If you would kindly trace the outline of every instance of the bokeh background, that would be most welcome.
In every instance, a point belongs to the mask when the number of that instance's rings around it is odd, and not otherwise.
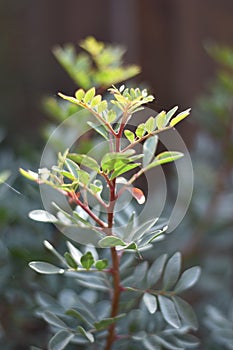
[[[206,335],[212,334],[211,326],[205,328],[205,306],[208,302],[218,307],[229,322],[233,321],[227,313],[228,306],[232,303],[232,264],[233,242],[232,238],[233,224],[232,166],[233,152],[232,148],[233,88],[233,59],[231,69],[227,66],[229,81],[215,80],[216,72],[220,67],[204,48],[212,43],[233,48],[233,0],[102,0],[96,1],[84,0],[54,1],[0,0],[0,127],[1,131],[0,170],[9,169],[11,173],[8,183],[22,194],[17,193],[2,184],[0,190],[0,344],[6,350],[27,350],[31,344],[45,346],[49,331],[43,321],[32,316],[37,304],[34,297],[35,292],[49,290],[50,294],[57,298],[60,280],[41,278],[27,268],[29,260],[47,258],[46,253],[41,246],[42,239],[52,239],[55,244],[62,244],[62,238],[49,227],[31,222],[27,216],[28,211],[40,207],[40,199],[35,186],[29,184],[18,175],[18,167],[22,166],[36,169],[45,143],[42,130],[50,120],[42,106],[44,96],[55,96],[59,90],[73,95],[76,86],[60,66],[52,53],[52,47],[70,42],[77,45],[77,52],[81,51],[77,44],[90,34],[102,41],[124,45],[127,49],[125,63],[135,63],[141,66],[143,72],[136,78],[137,83],[148,85],[156,97],[154,110],[168,109],[177,104],[182,110],[192,106],[194,112],[191,118],[177,128],[187,144],[194,162],[195,182],[194,198],[186,218],[176,234],[163,248],[172,252],[179,248],[185,255],[184,265],[200,264],[204,271],[199,287],[194,294],[187,295],[198,311],[201,325],[200,337],[203,341],[200,350],[233,349],[225,342],[219,342]]]

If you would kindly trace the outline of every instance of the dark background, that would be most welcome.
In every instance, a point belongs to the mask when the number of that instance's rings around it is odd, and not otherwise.
[[[142,0],[110,0],[86,1],[74,0],[65,1],[57,0],[19,0],[1,0],[0,7],[0,124],[8,130],[6,142],[17,148],[17,144],[25,138],[35,144],[39,134],[39,127],[44,122],[45,118],[41,108],[41,100],[43,96],[54,95],[60,90],[73,93],[74,85],[53,57],[51,50],[55,45],[70,42],[77,44],[82,39],[89,35],[93,35],[99,40],[122,44],[127,46],[126,63],[138,63],[142,68],[142,72],[137,81],[148,82],[156,96],[156,109],[167,108],[177,104],[183,109],[192,106],[196,98],[202,93],[207,81],[213,74],[215,68],[213,63],[204,50],[204,43],[213,40],[220,44],[233,45],[233,0]]]

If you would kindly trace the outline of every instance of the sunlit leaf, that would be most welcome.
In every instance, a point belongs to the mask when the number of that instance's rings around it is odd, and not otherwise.
[[[156,312],[157,308],[157,300],[155,296],[149,293],[144,293],[143,297],[143,301],[147,308],[150,313],[153,314]]]
[[[83,98],[84,102],[87,103],[91,101],[95,95],[95,87],[90,88],[87,92],[86,92],[84,97]]]
[[[40,209],[38,210],[34,210],[29,213],[29,217],[33,220],[41,222],[45,222],[54,223],[58,222],[57,218],[55,216],[44,210],[40,210]]]
[[[68,156],[68,158],[81,165],[89,168],[95,171],[97,171],[99,170],[99,166],[96,160],[93,158],[84,154],[69,153]]]
[[[180,113],[174,118],[171,120],[170,125],[171,126],[173,127],[185,118],[190,114],[190,110],[191,110],[190,108]]]

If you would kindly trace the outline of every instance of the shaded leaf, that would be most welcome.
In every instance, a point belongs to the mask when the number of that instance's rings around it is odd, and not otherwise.
[[[98,270],[102,270],[106,268],[108,265],[108,260],[106,259],[101,259],[103,260],[99,260],[95,262],[95,266]]]
[[[146,140],[143,145],[143,167],[146,167],[151,161],[153,157],[157,146],[158,140],[158,139],[157,135],[154,135]]]
[[[105,329],[110,325],[116,322],[122,318],[125,317],[126,314],[121,314],[117,316],[112,318],[106,318],[98,322],[95,322],[94,325],[97,330],[100,330]]]
[[[181,323],[178,315],[174,304],[173,301],[168,298],[161,295],[159,295],[158,298],[159,303],[161,312],[163,316],[167,323],[168,323],[175,328],[179,328],[181,327]]]
[[[164,290],[168,290],[172,288],[177,281],[179,277],[181,268],[181,254],[178,252],[174,254],[168,261],[164,271],[163,282],[163,288]]]
[[[78,329],[81,334],[90,342],[92,343],[94,342],[94,338],[93,334],[85,330],[83,327],[79,326],[78,325]]]
[[[62,274],[66,271],[63,269],[46,262],[34,261],[33,261],[29,263],[29,267],[36,271],[36,272],[44,274]]]
[[[148,287],[150,287],[156,284],[161,277],[167,258],[167,254],[164,254],[162,255],[154,261],[149,270],[147,276],[147,283]]]
[[[91,252],[88,251],[87,253],[82,256],[80,261],[81,261],[82,266],[88,270],[89,270],[94,263],[94,258]]]
[[[78,265],[75,260],[69,252],[66,252],[64,255],[66,261],[69,267],[74,268],[72,269],[77,269],[78,267]]]
[[[178,282],[175,287],[174,291],[178,293],[190,288],[196,283],[200,276],[201,271],[200,267],[196,266],[195,266],[183,272]]]
[[[102,248],[112,247],[119,246],[124,246],[127,244],[124,241],[117,237],[113,236],[109,236],[105,237],[98,242],[98,245]]]
[[[49,342],[49,350],[63,350],[69,343],[74,336],[75,335],[66,330],[61,330],[53,336]]]
[[[89,121],[87,121],[87,124],[94,130],[98,133],[104,138],[108,141],[109,141],[109,134],[105,127],[102,125],[97,124]]]
[[[52,325],[60,328],[64,328],[66,329],[68,328],[66,324],[57,316],[54,313],[47,311],[43,313],[42,312],[42,316],[45,321]]]
[[[182,320],[186,323],[184,324],[187,325],[191,327],[195,330],[197,330],[198,326],[198,323],[197,318],[190,304],[189,304],[185,301],[177,296],[173,296],[172,299],[174,301],[176,308],[177,311]]]

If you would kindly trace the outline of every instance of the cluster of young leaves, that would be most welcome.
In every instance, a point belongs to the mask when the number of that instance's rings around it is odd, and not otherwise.
[[[40,296],[42,306],[40,314],[50,325],[54,330],[55,334],[50,341],[49,350],[62,349],[70,342],[82,345],[86,345],[91,349],[91,344],[96,343],[102,350],[104,333],[111,324],[116,322],[119,329],[119,339],[126,339],[116,344],[123,349],[129,349],[129,345],[138,342],[139,348],[150,349],[174,349],[181,350],[195,347],[198,343],[197,337],[187,334],[189,330],[197,330],[197,319],[191,306],[178,295],[193,286],[199,278],[200,272],[200,267],[193,267],[181,273],[181,253],[175,253],[170,259],[165,253],[159,257],[150,265],[145,261],[134,267],[134,260],[131,255],[125,255],[122,263],[121,270],[124,276],[122,280],[122,289],[123,293],[120,312],[116,317],[112,318],[108,315],[110,304],[105,298],[107,293],[111,293],[111,284],[109,280],[110,267],[108,267],[108,258],[100,259],[97,251],[93,248],[86,248],[84,255],[71,243],[67,242],[68,252],[62,257],[49,242],[45,241],[45,247],[60,260],[61,268],[45,262],[31,262],[30,267],[39,273],[50,274],[63,274],[68,277],[75,278],[78,284],[92,291],[95,299],[94,303],[88,302],[81,296],[73,295],[69,304],[62,308],[49,298],[44,296]],[[99,300],[97,292],[100,293]]]
[[[58,47],[53,50],[54,54],[58,61],[63,67],[78,86],[88,89],[92,86],[100,87],[105,89],[112,85],[128,79],[136,75],[140,72],[140,68],[136,65],[124,66],[122,60],[125,50],[123,47],[115,45],[108,45],[96,40],[94,37],[88,37],[80,43],[80,47],[85,51],[77,55],[74,46],[71,44],[67,44],[64,48]]]
[[[31,218],[39,221],[44,220],[68,226],[77,226],[94,231],[94,236],[90,243],[105,247],[121,246],[125,249],[138,249],[147,245],[165,230],[150,230],[156,220],[145,223],[139,230],[134,228],[134,215],[124,230],[125,234],[120,236],[102,237],[106,234],[107,222],[106,214],[111,203],[102,196],[102,190],[107,186],[112,186],[112,180],[117,182],[119,189],[115,197],[119,199],[127,189],[140,205],[145,202],[145,197],[142,191],[132,185],[138,177],[152,168],[175,160],[182,157],[182,153],[175,151],[165,151],[155,156],[159,133],[167,128],[171,128],[189,114],[189,110],[180,113],[171,120],[178,108],[174,107],[171,111],[159,113],[156,117],[150,117],[144,124],[140,124],[136,129],[134,139],[130,136],[128,130],[124,130],[130,144],[124,149],[117,151],[113,149],[105,153],[99,163],[93,158],[85,154],[78,154],[66,152],[58,155],[58,163],[49,170],[45,168],[40,170],[36,173],[21,169],[21,173],[30,179],[42,184],[46,184],[51,186],[64,194],[80,208],[90,216],[84,217],[74,210],[72,214],[65,212],[55,205],[57,210],[57,218],[43,211],[35,211],[31,213]],[[113,86],[110,90],[114,97],[113,101],[102,100],[102,96],[97,94],[94,87],[85,92],[81,88],[75,93],[75,98],[60,94],[60,96],[90,111],[101,125],[98,129],[93,122],[88,122],[101,136],[110,140],[111,134],[117,137],[122,132],[121,127],[125,125],[136,111],[144,105],[153,100],[153,96],[148,94],[147,90],[129,89],[122,86],[119,90]],[[91,210],[88,205],[88,199],[87,195],[91,195],[102,209],[102,218],[98,220],[96,215],[90,215]],[[117,113],[113,110],[111,104],[124,111],[116,124],[115,120]],[[143,153],[137,154],[133,147],[144,140]],[[69,229],[68,236],[78,241],[84,233],[80,230],[75,239],[73,233]],[[129,171],[141,167],[128,179],[121,177]],[[142,162],[137,161],[142,158]],[[97,230],[99,234],[95,235]]]

